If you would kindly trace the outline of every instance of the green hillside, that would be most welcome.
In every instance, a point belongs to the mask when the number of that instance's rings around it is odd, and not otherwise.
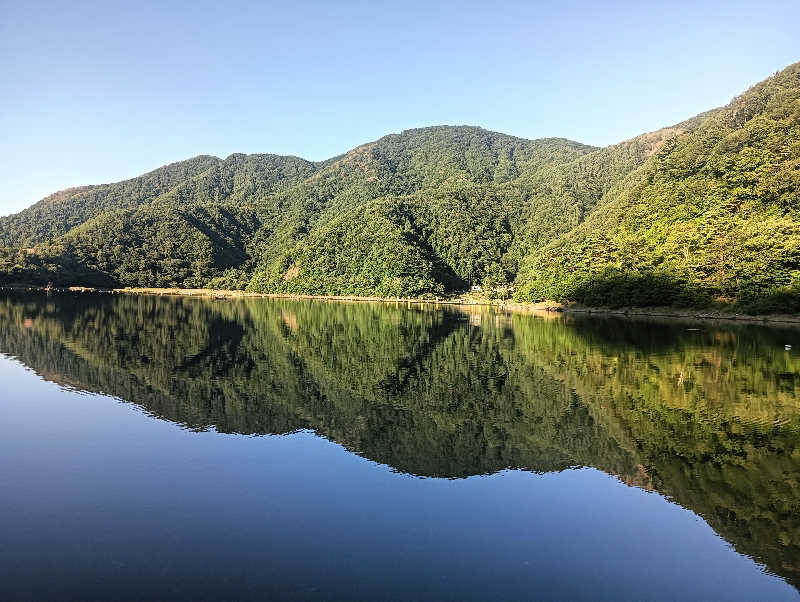
[[[576,300],[589,304],[701,304],[715,298],[749,304],[765,309],[800,311],[800,64],[795,64],[736,98],[728,106],[706,118],[698,128],[669,140],[641,167],[608,191],[602,206],[575,229],[527,258],[518,278],[520,299]]]
[[[114,184],[78,187],[61,191],[47,197],[16,215],[0,218],[0,240],[4,245],[12,247],[29,247],[56,238],[88,220],[106,211],[144,204],[183,182],[200,174],[218,163],[219,159],[207,156],[201,156],[165,166],[139,177]]]
[[[265,292],[406,296],[437,295],[479,282],[490,288],[513,284],[519,301],[551,299],[605,305],[634,304],[704,305],[714,300],[735,302],[755,310],[800,309],[800,141],[800,64],[795,64],[737,97],[728,106],[603,149],[561,139],[526,140],[473,127],[437,126],[390,135],[323,162],[271,155],[233,155],[225,159],[203,156],[167,166],[130,181],[61,191],[16,215],[0,218],[0,284],[35,283],[242,288]]]

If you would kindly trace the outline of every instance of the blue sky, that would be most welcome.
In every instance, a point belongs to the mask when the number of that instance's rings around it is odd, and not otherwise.
[[[471,124],[524,137],[561,136],[601,146],[683,120],[699,112],[728,102],[733,95],[800,58],[800,2],[436,2],[144,2],[25,2],[0,0],[0,215],[17,211],[54,191],[71,186],[120,180],[199,153],[226,156],[233,152],[273,152],[321,160],[388,133],[434,124]]]

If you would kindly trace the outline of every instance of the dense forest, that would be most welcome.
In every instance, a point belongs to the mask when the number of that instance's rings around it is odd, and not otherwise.
[[[707,323],[701,331],[650,321],[641,326],[629,321],[555,316],[548,319],[476,308],[471,312],[424,306],[249,299],[221,303],[208,299],[148,296],[22,293],[0,294],[0,350],[64,387],[106,394],[137,404],[150,415],[190,428],[253,435],[311,429],[360,455],[411,474],[440,478],[458,478],[513,468],[547,473],[577,466],[594,466],[631,485],[658,491],[702,516],[725,540],[797,586],[800,582],[800,358],[782,349],[795,332],[742,325],[721,327]]]
[[[479,282],[490,292],[511,287],[518,301],[552,300],[597,305],[704,305],[727,302],[748,311],[800,311],[800,66],[797,62],[721,107],[679,124],[601,149],[559,138],[527,140],[472,127],[438,126],[395,133],[323,162],[271,155],[199,156],[120,183],[74,188],[53,194],[20,213],[0,219],[0,284],[32,284],[223,288],[278,293],[377,295],[389,297],[436,296]]]

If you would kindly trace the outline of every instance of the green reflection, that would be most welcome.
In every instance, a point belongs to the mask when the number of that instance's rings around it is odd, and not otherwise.
[[[14,356],[44,377],[65,386],[113,395],[142,407],[150,414],[193,428],[248,434],[285,433],[307,427],[368,458],[415,475],[455,478],[513,468],[549,472],[580,465],[597,467],[632,485],[657,490],[702,516],[741,553],[748,554],[797,586],[800,580],[800,357],[783,346],[799,338],[797,331],[743,326],[646,322],[596,318],[540,317],[441,307],[248,299],[224,302],[171,297],[17,294],[0,296],[0,352]]]

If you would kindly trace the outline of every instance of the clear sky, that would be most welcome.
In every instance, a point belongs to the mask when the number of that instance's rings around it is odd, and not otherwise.
[[[320,160],[391,132],[434,124],[471,124],[528,138],[559,136],[602,146],[683,120],[699,112],[728,102],[732,96],[800,58],[800,1],[640,2],[483,1],[477,2],[348,2],[343,0],[262,2],[148,1],[49,2],[0,0],[0,215],[17,211],[51,192],[70,186],[121,180],[199,153],[224,157],[233,152],[273,152]]]

